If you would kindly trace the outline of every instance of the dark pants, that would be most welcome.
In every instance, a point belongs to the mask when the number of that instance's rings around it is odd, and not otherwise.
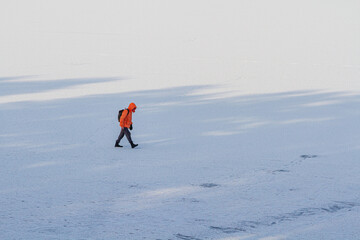
[[[121,128],[121,131],[119,135],[117,141],[116,139],[116,144],[119,144],[121,140],[124,136],[125,134],[130,144],[133,145],[133,142],[131,138],[131,134],[129,130],[130,129],[123,127],[125,128]]]

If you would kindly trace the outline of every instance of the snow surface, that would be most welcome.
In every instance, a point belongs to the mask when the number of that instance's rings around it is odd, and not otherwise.
[[[205,240],[360,239],[360,129],[359,124],[360,80],[360,2],[356,0],[296,0],[292,1],[282,0],[151,0],[74,0],[3,0],[0,4],[0,160],[0,239],[95,239],[113,240],[118,239]],[[134,128],[131,135],[139,147],[132,150],[124,137],[122,150],[113,147],[120,130],[116,117],[119,109],[127,106],[132,101],[139,107],[133,116]]]

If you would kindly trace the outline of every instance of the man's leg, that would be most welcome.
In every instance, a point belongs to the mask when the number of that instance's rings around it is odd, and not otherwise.
[[[130,144],[132,144],[133,143],[131,138],[131,134],[128,128],[124,128],[124,132]]]
[[[119,144],[121,140],[124,136],[124,131],[125,133],[124,129],[126,128],[121,128],[121,131],[119,135],[117,141],[116,139],[115,147],[123,147],[120,145]]]
[[[131,134],[128,128],[124,128],[124,131],[126,136],[128,140],[131,145],[132,148],[136,147],[137,145],[138,147],[138,144],[134,144],[131,138]]]

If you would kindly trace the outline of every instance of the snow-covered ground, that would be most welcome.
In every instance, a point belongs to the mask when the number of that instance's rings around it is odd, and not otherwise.
[[[215,240],[346,239],[360,239],[360,113],[358,109],[360,98],[360,2],[356,0],[293,0],[151,0],[90,0],[31,0],[5,0],[0,2],[0,162],[0,239],[76,239],[106,240],[129,239]],[[117,120],[117,111],[131,102],[135,102],[139,108],[133,116],[134,128],[131,135],[140,148],[132,149],[124,137],[122,150],[113,147],[120,130]]]

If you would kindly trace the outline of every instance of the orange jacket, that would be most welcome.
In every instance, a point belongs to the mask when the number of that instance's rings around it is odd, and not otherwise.
[[[122,114],[120,118],[120,126],[123,127],[130,128],[130,126],[132,123],[132,113],[135,112],[136,108],[137,108],[135,104],[134,103],[130,103],[128,109],[125,109]]]

